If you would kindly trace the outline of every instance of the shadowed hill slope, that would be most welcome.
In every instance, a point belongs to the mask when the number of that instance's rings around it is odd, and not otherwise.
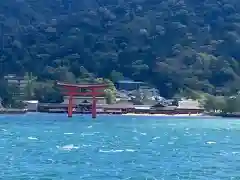
[[[23,74],[30,71],[41,80],[48,79],[68,81],[95,76],[105,77],[114,80],[120,80],[123,76],[148,82],[158,87],[163,96],[171,96],[184,89],[189,89],[215,94],[228,94],[235,93],[240,87],[240,50],[240,2],[236,0],[204,0],[200,1],[194,0],[84,0],[3,0],[0,5],[0,75],[11,73]]]

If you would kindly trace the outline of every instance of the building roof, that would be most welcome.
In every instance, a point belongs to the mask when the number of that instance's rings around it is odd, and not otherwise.
[[[39,103],[39,101],[37,100],[27,100],[25,101],[24,102],[24,103],[35,104]]]
[[[52,108],[52,109],[57,108],[67,108],[68,106],[68,104],[64,104],[52,103],[39,103],[39,107]],[[91,103],[81,103],[79,104],[73,104],[73,107],[76,108],[78,106],[91,106]]]
[[[17,81],[25,80],[24,77],[12,76],[5,76],[4,78],[7,80],[16,80],[14,81],[18,80]]]
[[[119,103],[117,104],[97,104],[97,107],[101,108],[116,109],[133,109],[134,107],[134,105],[129,103]]]
[[[134,105],[134,108],[138,110],[150,110],[151,108],[151,106],[145,105]]]
[[[166,107],[166,104],[161,103],[163,102],[158,102],[158,103],[152,106],[152,107],[156,108],[157,107],[162,107],[160,108],[165,107]]]
[[[146,84],[143,82],[130,80],[121,80],[116,83],[119,83],[132,84]]]
[[[65,104],[51,103],[50,103],[39,103],[39,107],[54,108],[65,108],[69,105]],[[76,105],[73,105],[74,108]]]
[[[178,107],[176,106],[166,106],[168,107],[164,107],[161,109],[167,111],[171,110],[171,111],[176,109]]]
[[[76,95],[72,97],[74,98],[72,99],[92,99],[92,96],[90,95],[86,96]],[[106,97],[102,95],[103,96],[99,95],[95,97],[97,98],[95,99],[106,99]],[[68,99],[69,97],[69,95],[64,95],[63,97],[64,99]]]

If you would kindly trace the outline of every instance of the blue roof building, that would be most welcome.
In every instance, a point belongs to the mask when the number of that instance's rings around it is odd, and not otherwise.
[[[146,83],[138,81],[128,80],[121,80],[116,83],[116,88],[119,90],[128,90],[126,91],[138,90],[141,86],[146,85]]]

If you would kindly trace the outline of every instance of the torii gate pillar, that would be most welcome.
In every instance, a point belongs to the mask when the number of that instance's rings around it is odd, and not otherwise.
[[[87,96],[89,95],[92,96],[92,118],[96,118],[97,114],[96,105],[97,101],[96,97],[103,94],[103,92],[96,91],[99,89],[104,89],[108,86],[107,85],[101,84],[84,84],[80,85],[74,84],[58,83],[56,84],[62,87],[66,90],[64,93],[64,94],[68,95],[69,99],[68,106],[68,117],[72,117],[73,113],[73,97],[78,95]],[[79,92],[80,89],[88,89],[91,91],[87,92]]]
[[[73,111],[73,95],[71,94],[69,94],[69,97],[68,102],[69,100],[68,107],[68,117],[72,117]]]
[[[95,90],[93,87],[92,92],[92,118],[96,118],[97,113],[96,106],[97,100],[96,99],[96,95],[97,95]]]

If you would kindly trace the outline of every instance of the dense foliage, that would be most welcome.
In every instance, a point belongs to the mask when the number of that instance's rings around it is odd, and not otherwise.
[[[145,81],[156,86],[160,91],[162,96],[170,97],[179,92],[186,90],[202,91],[212,94],[225,95],[237,92],[240,87],[240,50],[240,2],[235,0],[115,0],[2,0],[0,6],[0,76],[10,73],[21,75],[31,71],[38,81],[55,80],[74,82],[99,77],[103,77],[115,81],[124,77]]]
[[[210,95],[206,96],[204,101],[203,102],[203,106],[207,112],[220,113],[239,113],[240,111],[240,94],[236,94],[238,95],[228,97],[218,96],[212,96]]]
[[[37,78],[28,73],[24,75],[24,79],[28,82],[24,88],[18,88],[20,87],[16,84],[12,84],[8,83],[6,79],[0,79],[0,107],[1,109],[1,105],[5,107],[12,107],[17,108],[24,107],[24,103],[23,102],[27,100],[37,100],[42,103],[62,103],[64,99],[63,98],[63,93],[64,89],[61,89],[58,85],[57,87],[56,82],[50,80],[44,81],[46,82],[41,81],[37,81]],[[102,95],[106,97],[106,102],[109,104],[115,103],[116,97],[116,89],[114,85],[110,80],[101,78],[93,79],[93,83],[99,83],[106,84],[108,87],[102,93]],[[81,90],[85,90],[87,89],[83,89]]]

